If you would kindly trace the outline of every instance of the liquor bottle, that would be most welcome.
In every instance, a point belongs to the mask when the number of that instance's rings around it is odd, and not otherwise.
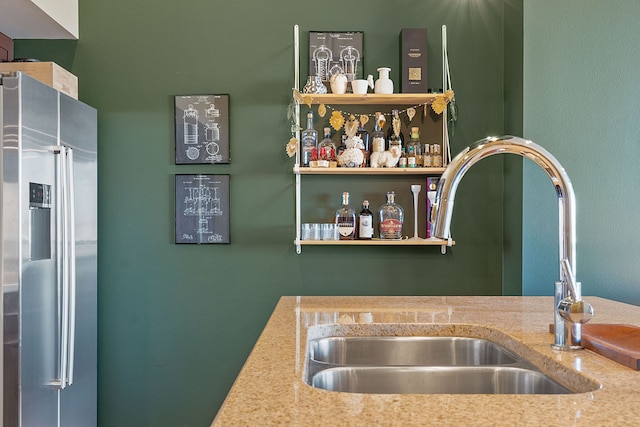
[[[371,151],[369,135],[368,131],[364,127],[360,120],[356,134],[362,141],[364,147],[362,150],[364,155],[364,159],[362,167],[368,167],[370,163],[369,164],[369,159]]]
[[[407,166],[407,155],[404,148],[401,148],[401,154],[398,162],[397,167],[402,168],[406,168]],[[394,148],[395,144],[394,146],[390,146],[390,150]]]
[[[433,166],[432,161],[432,159],[430,151],[430,146],[429,144],[425,144],[425,146],[423,158],[424,167],[431,167]]]
[[[331,132],[329,127],[325,127],[323,131],[324,131],[324,137],[318,145],[318,167],[329,167],[331,162],[336,162],[336,149],[335,145],[331,139]]]
[[[431,162],[433,167],[442,167],[443,165],[443,160],[441,152],[441,148],[439,144],[433,144],[432,147]]]
[[[359,214],[358,221],[358,238],[360,239],[367,240],[372,239],[374,233],[373,224],[373,215],[369,208],[369,204],[368,200],[363,200],[362,210]]]
[[[395,192],[391,191],[386,193],[387,198],[387,202],[379,208],[379,230],[381,239],[402,239],[402,228],[404,217],[404,211],[402,207],[395,203]]]
[[[309,167],[312,160],[316,160],[317,156],[317,152],[318,132],[314,129],[313,124],[313,114],[310,110],[307,115],[307,128],[303,131],[301,135],[302,151],[302,162],[301,166],[305,167]]]
[[[355,239],[356,229],[356,214],[354,209],[349,206],[349,192],[343,192],[342,197],[342,206],[335,212],[335,221],[339,234],[339,240],[351,240]]]
[[[417,161],[415,149],[417,147],[413,146],[408,146],[407,161],[407,167],[409,168],[413,168],[417,167]]]
[[[409,158],[413,156],[414,160],[408,159],[408,167],[417,167],[421,163],[420,167],[424,165],[422,154],[421,145],[419,137],[419,127],[412,127],[409,141],[406,144],[407,149]],[[421,157],[420,162],[418,162],[418,154]]]

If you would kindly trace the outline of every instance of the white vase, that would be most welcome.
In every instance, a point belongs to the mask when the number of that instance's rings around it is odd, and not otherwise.
[[[347,83],[347,78],[344,74],[338,73],[332,75],[330,79],[330,85],[332,93],[337,94],[342,94],[346,93]]]
[[[387,67],[381,67],[376,70],[379,72],[379,78],[375,81],[374,92],[377,94],[393,94],[393,81],[389,77],[389,73],[391,69]]]

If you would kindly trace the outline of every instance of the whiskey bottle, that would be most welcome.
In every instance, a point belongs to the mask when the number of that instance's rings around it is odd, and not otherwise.
[[[317,160],[317,154],[318,132],[314,129],[313,124],[313,114],[310,110],[307,115],[307,128],[303,131],[301,135],[302,155],[301,162],[301,166],[305,167],[309,167],[312,160]]]
[[[331,132],[329,127],[325,127],[323,131],[324,133],[324,137],[318,145],[318,167],[329,167],[331,162],[336,162],[336,149],[335,145],[331,139]]]
[[[369,204],[368,200],[363,200],[362,210],[359,214],[358,221],[358,238],[360,239],[367,240],[372,239],[374,233],[373,222],[373,215],[369,208]]]
[[[379,208],[379,230],[381,239],[402,239],[402,228],[404,217],[404,211],[402,207],[395,203],[395,192],[391,191],[386,193],[387,198],[387,202]]]
[[[339,234],[339,240],[351,240],[355,239],[356,229],[356,214],[354,209],[349,206],[349,192],[343,192],[342,197],[342,206],[335,212],[335,221]]]

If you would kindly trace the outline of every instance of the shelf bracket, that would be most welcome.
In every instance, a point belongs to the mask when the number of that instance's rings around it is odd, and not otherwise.
[[[445,244],[441,245],[441,254],[445,255],[447,251],[447,247],[451,247],[453,242],[452,241],[451,237],[449,237],[448,239],[447,237]]]

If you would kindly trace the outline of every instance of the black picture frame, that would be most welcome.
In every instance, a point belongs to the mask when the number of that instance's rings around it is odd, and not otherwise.
[[[348,81],[364,78],[364,33],[360,31],[333,32],[329,31],[309,31],[309,76],[320,75],[323,82],[328,83],[332,74],[341,73],[347,76]]]
[[[175,244],[230,244],[230,205],[229,201],[230,187],[230,176],[226,174],[175,174]]]
[[[175,164],[230,164],[229,135],[229,94],[219,94],[217,95],[175,95]]]

